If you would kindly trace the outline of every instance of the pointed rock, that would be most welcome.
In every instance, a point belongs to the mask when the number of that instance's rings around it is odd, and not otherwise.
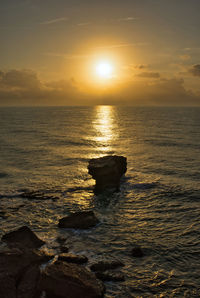
[[[15,247],[26,248],[30,248],[35,249],[41,247],[45,242],[38,238],[35,233],[30,230],[31,229],[26,226],[22,226],[22,227],[14,231],[12,231],[6,234],[2,237],[2,241],[6,242],[9,245],[7,246]]]

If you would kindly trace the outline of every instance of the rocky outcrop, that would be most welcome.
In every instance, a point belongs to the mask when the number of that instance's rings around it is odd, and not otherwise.
[[[31,230],[26,227],[22,227],[16,231],[7,234],[3,236],[4,241],[8,242],[9,246],[2,246],[0,253],[0,298],[37,298],[45,296],[47,298],[80,298],[99,298],[104,296],[104,285],[95,276],[92,272],[80,265],[74,264],[73,263],[83,264],[87,261],[87,257],[83,256],[78,256],[70,254],[61,254],[58,261],[55,262],[55,256],[34,248],[41,246],[44,242],[38,238]],[[14,248],[14,244],[17,246]]]
[[[99,222],[93,211],[87,211],[83,212],[77,212],[70,214],[70,215],[59,220],[59,222],[58,226],[61,228],[65,228],[82,229],[87,229],[96,226]]]
[[[35,233],[30,230],[31,229],[26,226],[24,226],[14,231],[10,232],[6,234],[2,237],[2,241],[6,242],[10,247],[18,247],[35,249],[41,247],[45,242],[38,238]]]
[[[96,271],[100,272],[112,269],[116,269],[116,268],[124,266],[124,264],[120,261],[116,260],[112,260],[108,261],[106,260],[104,261],[99,261],[99,262],[92,265],[91,265],[90,269],[93,271],[98,272]]]
[[[106,190],[107,189],[111,189],[115,191],[118,191],[120,186],[120,179],[127,169],[127,160],[126,158],[122,156],[118,156],[114,155],[115,156],[105,156],[100,158],[92,159],[89,162],[88,169],[89,173],[96,181],[95,190],[94,188],[95,193],[100,193]]]
[[[60,298],[64,298],[68,297],[69,298],[99,298],[103,297],[104,293],[104,287],[102,283],[96,279],[96,277],[90,271],[83,267],[78,265],[65,262],[58,261],[53,264],[47,267],[41,275],[39,283],[39,291],[45,291],[47,298],[51,298],[55,297]]]
[[[6,248],[8,249],[0,253],[0,298],[33,298],[36,292],[38,278],[40,273],[39,266],[43,263],[48,261],[49,257],[37,251],[32,250],[28,250],[12,249]]]
[[[86,256],[82,255],[76,255],[69,253],[63,253],[58,256],[58,260],[65,261],[70,263],[83,264],[87,262],[88,260],[88,258]]]

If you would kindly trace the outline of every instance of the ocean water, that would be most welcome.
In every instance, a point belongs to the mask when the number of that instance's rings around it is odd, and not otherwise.
[[[60,107],[38,108],[0,108],[0,236],[6,232],[27,224],[42,238],[48,242],[49,248],[56,246],[55,237],[65,236],[71,252],[86,254],[89,258],[89,265],[103,258],[112,258],[119,259],[126,264],[120,271],[125,274],[126,281],[117,283],[107,282],[105,297],[200,297],[200,178],[200,108],[137,108],[129,107],[98,106],[94,107]],[[126,155],[128,162],[128,170],[121,184],[121,192],[94,196],[93,191],[94,181],[87,172],[88,159],[103,156],[109,154]],[[94,210],[101,223],[96,227],[87,231],[62,230],[57,227],[58,219],[76,210]],[[31,200],[21,197],[24,190],[38,191],[45,195],[59,196],[59,200],[46,199]],[[145,257],[138,259],[132,257],[130,252],[134,245],[139,245],[144,249]]]

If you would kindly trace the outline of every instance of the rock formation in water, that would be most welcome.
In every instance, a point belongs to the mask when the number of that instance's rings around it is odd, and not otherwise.
[[[107,189],[113,189],[114,191],[118,191],[119,189],[120,183],[120,179],[127,169],[127,160],[126,158],[122,156],[118,156],[114,155],[115,156],[105,156],[100,158],[92,159],[89,162],[88,169],[89,173],[96,181],[95,189],[95,193],[100,193]]]
[[[77,212],[70,214],[70,215],[59,220],[59,222],[58,226],[61,228],[66,228],[83,229],[87,229],[96,226],[99,222],[93,211],[85,211],[81,212]]]

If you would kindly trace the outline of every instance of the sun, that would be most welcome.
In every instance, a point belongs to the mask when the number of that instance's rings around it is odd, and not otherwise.
[[[100,78],[105,79],[110,79],[112,77],[113,73],[113,65],[110,63],[106,61],[101,61],[96,64],[96,73]]]

